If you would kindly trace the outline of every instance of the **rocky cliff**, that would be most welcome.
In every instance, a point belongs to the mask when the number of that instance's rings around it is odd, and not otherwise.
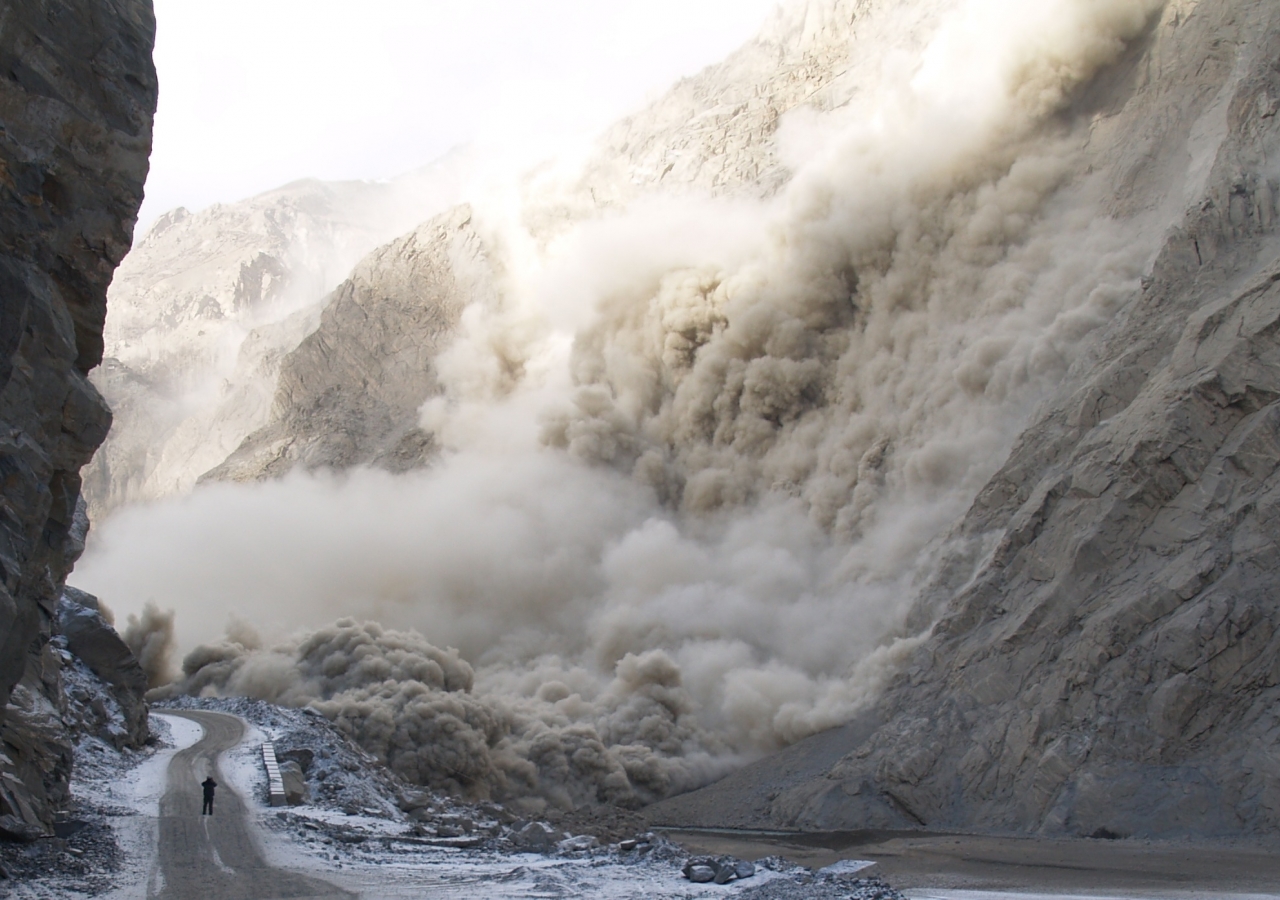
[[[498,278],[483,241],[473,227],[470,207],[464,205],[433,219],[365,258],[327,300],[318,327],[282,360],[269,423],[246,438],[242,445],[206,477],[213,479],[247,480],[280,476],[294,467],[343,469],[366,463],[398,472],[424,463],[431,453],[432,436],[418,426],[418,409],[438,391],[434,359],[454,332],[463,309],[468,303],[494,300]]]
[[[150,3],[143,0],[53,0],[4,6],[0,13],[0,388],[0,461],[3,514],[0,518],[0,720],[0,816],[9,831],[45,830],[67,789],[70,755],[57,750],[67,737],[51,697],[59,693],[59,660],[50,648],[61,585],[84,544],[80,471],[107,434],[112,415],[86,376],[102,359],[107,286],[129,246],[147,168],[157,87],[151,56],[155,25]],[[68,765],[44,765],[37,762],[49,749]]]
[[[916,609],[917,622],[938,621],[894,686],[853,725],[809,740],[705,790],[653,808],[656,821],[807,829],[952,828],[1097,836],[1274,833],[1280,825],[1280,612],[1277,608],[1276,475],[1280,446],[1280,232],[1280,12],[1273,3],[1169,3],[1158,26],[1122,67],[1084,99],[1100,106],[1093,141],[1129,140],[1128,149],[1109,148],[1111,208],[1153,203],[1169,183],[1189,209],[1169,235],[1140,295],[1113,321],[1097,351],[1075,365],[1059,394],[1045,405],[952,535],[952,557]]]
[[[326,297],[365,254],[456,202],[472,161],[462,151],[387,183],[300,181],[236,203],[217,204],[193,214],[181,208],[161,216],[139,240],[120,267],[109,293],[112,313],[105,328],[106,358],[91,378],[113,409],[116,426],[85,472],[85,498],[94,517],[104,516],[119,506],[188,491],[202,474],[222,462],[250,433],[268,424],[281,362],[318,325]]]

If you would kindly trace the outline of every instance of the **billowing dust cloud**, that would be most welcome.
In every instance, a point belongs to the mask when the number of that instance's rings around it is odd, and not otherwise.
[[[544,247],[519,230],[520,217],[477,204],[477,220],[510,255],[502,299],[466,310],[459,336],[437,365],[446,393],[421,411],[446,453],[430,471],[397,476],[375,471],[303,476],[255,486],[209,485],[178,501],[123,511],[102,526],[76,578],[114,603],[176,605],[181,640],[189,647],[237,619],[226,638],[188,653],[176,691],[241,694],[320,709],[403,775],[420,783],[527,804],[642,803],[703,783],[752,757],[849,719],[892,675],[921,639],[905,632],[906,614],[948,530],[1000,463],[1033,408],[1087,348],[1087,337],[1131,296],[1155,246],[1139,227],[1104,218],[1080,163],[1081,137],[1054,116],[1077,88],[1118,55],[1160,4],[1151,0],[1054,0],[1042,3],[956,1],[870,7],[872,23],[913,11],[930,24],[911,57],[851,45],[851,66],[867,50],[867,86],[844,109],[792,117],[778,138],[795,171],[789,186],[768,202],[657,200],[576,229]]]
[[[147,601],[140,615],[129,614],[122,638],[140,664],[147,679],[148,687],[153,689],[169,684],[174,678],[171,659],[173,649],[175,616],[173,611],[162,611],[153,602]]]

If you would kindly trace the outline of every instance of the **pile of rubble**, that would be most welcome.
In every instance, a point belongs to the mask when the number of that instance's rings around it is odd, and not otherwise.
[[[28,882],[34,879],[56,875],[57,887],[73,894],[98,895],[114,886],[113,877],[120,867],[120,847],[104,812],[82,803],[75,802],[54,822],[54,836],[41,837],[25,842],[0,842],[0,881]]]
[[[688,859],[682,867],[683,875],[691,882],[723,885],[756,877],[760,873],[768,873],[769,877],[734,895],[745,900],[906,900],[905,896],[891,887],[880,877],[865,873],[872,863],[846,861],[815,871],[791,863],[781,857],[769,857],[753,862],[729,856],[701,856]]]
[[[745,881],[734,895],[759,900],[805,898],[819,900],[905,900],[878,878],[859,877],[856,867],[833,867],[815,872],[774,857],[754,862],[723,856],[689,858],[686,850],[661,836],[644,830],[642,817],[623,811],[611,819],[587,812],[546,809],[540,818],[528,818],[495,802],[468,802],[404,782],[315,711],[280,707],[245,698],[186,698],[167,702],[171,708],[204,709],[236,714],[253,724],[273,746],[292,806],[263,816],[262,823],[312,856],[337,868],[408,861],[418,853],[470,851],[489,859],[529,853],[607,865],[633,866],[655,872],[681,873],[691,882],[723,885]]]

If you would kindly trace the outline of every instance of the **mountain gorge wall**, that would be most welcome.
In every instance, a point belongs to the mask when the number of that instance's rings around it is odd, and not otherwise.
[[[388,186],[305,182],[192,215],[181,209],[163,218],[126,260],[113,290],[114,316],[107,337],[111,350],[94,381],[111,401],[119,424],[85,474],[91,510],[104,514],[127,503],[184,493],[200,479],[237,481],[279,476],[294,467],[345,469],[363,463],[398,471],[426,464],[439,446],[417,415],[423,402],[440,393],[430,358],[453,336],[462,306],[498,306],[509,287],[493,269],[512,248],[492,221],[510,211],[465,203],[447,212],[449,196],[462,200],[473,163],[461,152],[413,175],[418,184]],[[519,177],[516,202],[520,224],[542,248],[580,225],[624,212],[629,205],[663,198],[770,197],[789,181],[797,161],[786,156],[777,135],[788,113],[827,112],[875,90],[878,64],[895,48],[908,51],[926,38],[933,5],[913,5],[887,23],[873,0],[819,0],[782,5],[756,38],[725,60],[681,81],[657,101],[616,124],[597,139],[584,165],[563,171],[548,163]],[[402,235],[373,250],[378,194],[422,196],[399,206],[467,220],[467,249],[459,256],[450,227],[419,229],[408,248]],[[421,273],[432,301],[455,310],[423,333],[422,365],[395,366],[394,388],[380,379],[379,355],[403,357],[401,345],[419,331],[410,286]],[[345,285],[330,294],[323,290],[335,266],[352,265],[356,246],[368,252]],[[381,222],[383,240],[405,230],[403,217]],[[379,280],[398,287],[379,288],[387,298],[353,299],[352,290],[368,296]],[[857,37],[865,61],[849,65],[849,45]],[[398,336],[386,327],[398,315],[410,329]],[[427,255],[435,260],[431,274],[422,272]],[[324,279],[309,270],[327,266]]]
[[[92,514],[100,519],[119,507],[188,491],[201,476],[224,461],[249,434],[268,424],[282,360],[319,326],[325,299],[364,255],[456,203],[471,164],[463,152],[387,182],[326,182],[302,180],[236,203],[214,205],[198,212],[174,209],[153,223],[124,260],[110,289],[111,316],[103,336],[109,351],[91,379],[111,405],[117,424],[84,473],[86,499]]]
[[[260,423],[205,480],[277,483],[202,485],[186,502],[123,514],[103,596],[165,596],[205,630],[175,690],[239,693],[322,709],[407,778],[525,804],[643,803],[707,781],[752,758],[766,758],[711,786],[650,807],[663,824],[816,829],[953,828],[1089,835],[1274,832],[1276,783],[1274,548],[1271,539],[1277,230],[1280,213],[1280,12],[1264,0],[1057,0],[1039,5],[931,0],[812,0],[789,4],[754,42],[607,132],[583,166],[530,172],[513,203],[458,206],[369,254],[305,324],[275,341],[248,421]],[[234,603],[314,631],[272,646],[237,624],[218,642],[208,632]],[[208,454],[172,466],[189,486]],[[313,469],[352,469],[344,479],[308,478]]]
[[[145,0],[51,0],[7,5],[0,9],[0,306],[0,566],[0,821],[9,834],[47,831],[56,805],[66,799],[70,764],[69,738],[58,711],[60,659],[50,645],[62,584],[83,547],[87,522],[80,497],[81,471],[111,427],[111,412],[86,376],[102,359],[107,286],[129,246],[148,166],[157,84],[151,56],[155,27],[151,4]]]
[[[204,477],[238,481],[277,477],[298,465],[305,469],[344,469],[371,464],[395,472],[423,466],[433,453],[432,435],[419,427],[419,408],[439,391],[434,372],[435,358],[453,334],[466,304],[494,302],[498,279],[484,242],[471,225],[471,208],[465,204],[428,221],[414,231],[367,256],[327,300],[318,326],[282,362],[269,423],[253,433],[223,462]]]
[[[938,622],[892,688],[853,725],[787,749],[780,758],[653,809],[657,821],[803,829],[950,828],[1096,836],[1274,833],[1280,825],[1280,612],[1277,608],[1276,476],[1280,435],[1280,351],[1275,340],[1280,307],[1280,13],[1271,3],[1172,4],[1136,54],[1081,99],[1101,106],[1093,142],[1125,141],[1108,153],[1110,207],[1118,211],[1153,202],[1162,181],[1187,212],[1169,233],[1140,296],[1122,310],[1088,358],[1080,360],[977,498],[950,541],[954,556],[919,602],[917,620]]]

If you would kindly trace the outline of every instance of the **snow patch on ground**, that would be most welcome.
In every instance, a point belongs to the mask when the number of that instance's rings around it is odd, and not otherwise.
[[[262,815],[259,822],[270,862],[279,867],[318,875],[368,900],[422,897],[497,900],[504,898],[693,898],[731,896],[784,875],[764,870],[751,880],[724,886],[691,884],[680,873],[681,860],[655,859],[626,862],[609,849],[574,857],[528,853],[506,854],[491,851],[400,845],[393,840],[365,842],[353,847],[318,838],[310,840],[268,827]]]
[[[83,753],[77,752],[77,766],[80,772],[76,782],[77,792],[88,796],[95,805],[113,810],[110,822],[124,857],[124,867],[116,878],[117,888],[104,896],[112,900],[140,900],[148,896],[148,882],[155,880],[154,889],[161,887],[155,864],[158,836],[159,801],[165,790],[169,763],[177,752],[193,745],[203,737],[204,729],[192,720],[152,713],[149,726],[162,747],[139,764],[106,778],[91,778],[84,772]]]
[[[58,838],[29,845],[30,852],[44,853],[48,860],[40,877],[4,882],[5,897],[17,900],[51,900],[55,898],[91,896],[123,900],[139,900],[157,892],[157,885],[147,883],[155,878],[159,801],[166,787],[168,763],[175,753],[201,739],[204,729],[189,720],[152,714],[149,725],[154,741],[141,751],[121,750],[97,736],[84,737],[76,746],[72,786],[73,800],[67,816],[84,827],[65,840]],[[71,870],[87,863],[94,870],[88,876]]]
[[[267,778],[261,753],[262,743],[272,739],[268,732],[250,723],[240,744],[223,755],[218,764],[223,776],[234,790],[252,806],[258,806],[267,793]]]
[[[165,731],[163,741],[166,748],[157,752],[144,762],[128,772],[121,781],[105,786],[108,795],[116,796],[141,814],[158,817],[160,799],[166,788],[169,762],[176,753],[197,743],[204,735],[204,728],[190,719],[153,713],[150,718],[152,732]]]
[[[445,820],[475,820],[468,831],[456,837],[460,842],[486,842],[490,847],[440,846],[451,838],[422,835],[437,830],[412,821],[392,805],[394,798],[387,796],[386,772],[378,766],[356,767],[350,754],[359,749],[328,744],[343,739],[310,714],[232,700],[250,726],[242,743],[227,753],[220,766],[229,783],[244,798],[267,860],[273,866],[323,878],[368,900],[431,897],[500,900],[511,898],[679,898],[730,897],[779,879],[790,880],[804,870],[776,861],[777,870],[762,866],[752,878],[727,885],[692,884],[680,873],[687,854],[676,846],[657,839],[637,850],[623,851],[616,846],[590,846],[595,840],[567,840],[545,853],[516,853],[492,847],[510,832],[474,808],[453,805],[447,798],[435,798],[436,825]],[[317,803],[280,809],[269,807],[260,745],[266,740],[292,739],[296,743],[305,725],[310,729],[309,749],[319,758],[336,760],[333,770],[346,779],[339,797],[362,797],[378,808],[352,813]],[[362,787],[348,782],[361,776],[368,782]]]

